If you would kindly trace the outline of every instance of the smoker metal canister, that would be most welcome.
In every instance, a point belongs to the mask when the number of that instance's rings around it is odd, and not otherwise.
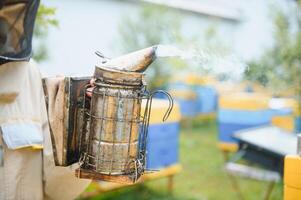
[[[103,142],[95,140],[93,140],[93,154],[96,155],[94,162],[95,165],[98,172],[100,172],[104,174],[110,174],[115,175],[122,174],[125,172],[133,172],[134,169],[130,169],[132,161],[136,158],[138,150],[137,145],[138,147],[138,142],[124,143],[116,143],[114,144],[110,142]]]
[[[138,158],[138,143],[141,105],[142,99],[143,77],[143,73],[126,72],[116,71],[98,67],[97,66],[95,72],[96,82],[96,86],[93,92],[91,103],[91,109],[90,113],[91,117],[90,126],[90,140],[91,142],[89,151],[90,157],[89,161],[97,172],[107,174],[123,174],[134,170],[134,166],[129,163]]]
[[[91,114],[99,119],[103,119],[105,123],[98,123],[99,120],[92,120],[92,125],[94,133],[99,133],[101,130],[101,134],[94,134],[92,139],[108,142],[115,140],[116,142],[125,143],[137,141],[138,133],[138,124],[140,116],[139,113],[141,105],[141,100],[137,98],[139,98],[139,91],[135,91],[122,89],[113,87],[110,85],[103,84],[96,87],[94,93],[100,94],[92,98],[93,111],[92,109]]]

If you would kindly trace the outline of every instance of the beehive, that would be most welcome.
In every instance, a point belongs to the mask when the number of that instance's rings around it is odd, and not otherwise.
[[[285,157],[284,176],[284,200],[294,200],[301,199],[301,160],[300,156],[294,155],[289,155]]]
[[[215,89],[213,87],[209,86],[197,86],[196,85],[195,90],[197,94],[197,101],[200,106],[199,109],[199,114],[207,114],[211,113],[216,112],[217,106],[217,93]]]
[[[272,119],[272,124],[279,127],[289,131],[298,133],[301,132],[301,116],[300,109],[297,102],[294,99],[290,98],[278,98],[276,99],[272,99],[270,103],[272,107],[277,107],[273,109],[273,110],[275,114],[274,115]]]
[[[216,111],[217,103],[217,94],[216,89],[212,86],[215,81],[212,77],[206,76],[204,77],[193,74],[189,74],[180,78],[175,77],[170,85],[170,91],[174,98],[180,103],[181,110],[183,116],[195,116],[207,114],[210,114]]]
[[[182,116],[185,117],[193,117],[197,115],[198,114],[199,106],[197,100],[197,96],[195,92],[189,89],[173,89],[169,90],[169,92],[170,94],[180,106],[180,111]]]
[[[234,93],[245,92],[246,90],[246,88],[244,84],[238,84],[231,82],[221,81],[223,82],[217,82],[213,85],[217,92],[219,96],[226,95],[230,93]]]
[[[233,94],[229,94],[221,95],[219,99],[218,121],[219,141],[219,147],[223,150],[235,150],[235,146],[236,142],[232,137],[235,132],[240,130],[268,124],[271,122],[272,114],[271,110],[269,108],[269,97],[261,94],[251,93],[237,93]]]
[[[154,99],[152,103],[152,109],[150,117],[150,122],[148,131],[147,146],[146,169],[158,169],[162,168],[178,163],[179,145],[179,136],[180,126],[179,122],[181,117],[179,105],[175,104],[173,109],[168,119],[163,123],[162,119],[168,107],[168,101],[160,99]],[[144,109],[144,103],[142,106],[142,112]]]

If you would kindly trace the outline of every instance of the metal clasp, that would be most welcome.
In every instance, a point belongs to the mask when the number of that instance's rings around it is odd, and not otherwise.
[[[146,105],[143,118],[142,133],[142,138],[143,138],[141,146],[140,144],[140,149],[142,153],[143,157],[140,156],[140,158],[144,167],[146,166],[146,153],[147,155],[146,148],[146,143],[148,135],[148,128],[150,120],[151,110],[153,97],[157,94],[161,93],[168,97],[168,101],[169,99],[169,104],[168,108],[163,117],[163,122],[167,120],[173,108],[174,104],[174,102],[170,94],[165,91],[161,90],[157,90],[157,91],[150,93],[146,94],[147,98]]]
[[[0,166],[1,168],[4,164],[4,150],[2,145],[0,145]]]
[[[167,110],[164,115],[163,120],[163,122],[167,120],[173,108],[174,104],[173,98],[172,98],[170,94],[163,90],[158,90],[150,94],[150,104],[149,115],[151,111],[152,100],[155,95],[161,93],[165,95],[165,97],[166,95],[169,101],[169,106]]]

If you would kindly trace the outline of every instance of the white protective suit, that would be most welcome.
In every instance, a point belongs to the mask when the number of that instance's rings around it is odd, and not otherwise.
[[[30,200],[53,199],[67,200],[76,198],[89,184],[90,180],[77,179],[74,175],[74,168],[68,167],[56,167],[54,163],[52,146],[50,138],[49,127],[40,72],[32,61],[30,62],[13,62],[0,65],[0,137],[0,167],[0,200]]]

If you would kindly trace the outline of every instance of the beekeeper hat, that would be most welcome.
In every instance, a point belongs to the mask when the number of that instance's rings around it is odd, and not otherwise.
[[[39,0],[2,0],[0,3],[0,64],[12,61],[22,61],[29,60],[32,54],[32,39],[34,24],[39,4]]]

